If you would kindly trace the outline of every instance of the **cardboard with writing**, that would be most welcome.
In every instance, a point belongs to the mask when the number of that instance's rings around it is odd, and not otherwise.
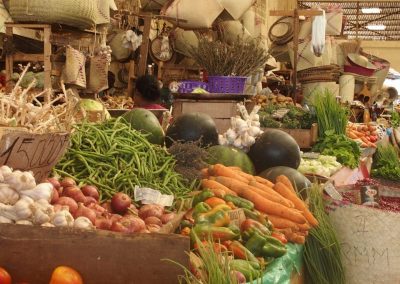
[[[70,133],[59,133],[35,134],[24,131],[15,131],[8,128],[2,128],[0,131],[0,165],[7,165],[16,170],[32,171],[37,181],[40,181],[48,176],[52,169],[62,157],[69,145]]]
[[[230,218],[231,222],[230,223],[239,227],[240,228],[241,223],[245,221],[246,219],[246,217],[244,213],[243,209],[236,209],[228,212],[228,214]]]

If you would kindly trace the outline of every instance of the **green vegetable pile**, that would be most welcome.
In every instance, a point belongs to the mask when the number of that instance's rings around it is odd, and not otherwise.
[[[396,181],[400,180],[400,165],[399,154],[395,147],[390,144],[384,145],[379,144],[377,150],[377,151],[374,157],[374,160],[372,172],[372,176]]]
[[[391,114],[391,119],[390,119],[392,127],[395,128],[396,128],[400,127],[400,115],[397,111],[393,111]]]
[[[164,194],[172,194],[177,198],[185,198],[194,186],[195,182],[191,184],[179,174],[174,171],[175,160],[164,148],[149,143],[144,135],[130,127],[122,118],[107,121],[101,124],[84,123],[76,126],[71,138],[71,144],[70,148],[56,167],[55,173],[62,176],[70,176],[81,183],[96,185],[99,189],[102,200],[111,198],[115,192],[123,192],[133,197],[135,186],[148,187],[158,190]]]
[[[304,258],[307,271],[306,283],[315,284],[345,284],[345,278],[344,269],[341,257],[341,250],[337,235],[331,222],[329,217],[325,211],[325,206],[321,191],[318,185],[314,185],[309,192],[310,210],[319,222],[319,225],[309,231],[309,235],[305,244]]]
[[[313,147],[313,151],[319,152],[324,155],[332,156],[336,157],[338,162],[350,168],[355,168],[358,166],[361,155],[360,149],[357,143],[346,136],[342,134],[340,135],[327,132],[328,135],[323,139],[318,141],[316,145]]]
[[[294,106],[290,106],[286,107],[290,111],[279,121],[275,120],[272,116],[274,112],[282,107],[271,105],[265,107],[259,111],[260,119],[260,123],[262,127],[269,128],[276,128],[299,129],[311,129],[312,124],[316,122],[316,117],[310,112],[298,107]]]

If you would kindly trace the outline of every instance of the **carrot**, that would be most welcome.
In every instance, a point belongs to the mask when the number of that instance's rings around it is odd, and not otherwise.
[[[296,194],[296,192],[292,184],[292,183],[287,176],[283,175],[281,175],[276,178],[276,182],[280,182],[282,183],[294,193]]]
[[[295,233],[291,233],[291,234],[286,235],[287,239],[292,242],[295,243],[300,244],[304,244],[305,242],[305,236]]]
[[[245,183],[233,178],[222,176],[218,176],[216,177],[212,177],[212,179],[221,184],[225,187],[229,188],[229,189],[237,194],[241,194],[240,193],[247,185],[247,183]]]
[[[228,167],[231,168],[233,170],[239,175],[244,178],[245,178],[249,181],[254,181],[255,179],[255,177],[254,176],[244,172],[239,168],[237,167]]]
[[[254,203],[256,209],[265,213],[274,215],[294,221],[294,222],[302,224],[306,222],[306,220],[303,215],[299,212],[291,208],[286,207],[278,203],[269,200],[263,197],[257,193],[250,190],[242,190],[239,195],[244,198]]]
[[[284,199],[284,204],[285,206],[293,208],[294,206],[292,202],[283,197],[278,193],[268,186],[255,181],[251,181],[250,183],[249,181],[249,185],[256,187],[263,191],[275,196],[276,198],[280,199]]]
[[[284,197],[288,199],[294,203],[295,208],[303,212],[304,216],[307,220],[313,227],[318,225],[318,222],[312,214],[308,209],[303,201],[294,193],[282,183],[281,182],[277,182],[274,187],[274,189]]]
[[[205,168],[201,170],[201,174],[202,178],[208,178],[209,177],[209,173],[208,168]]]
[[[245,190],[251,190],[257,193],[263,197],[271,201],[284,205],[284,206],[289,208],[293,208],[293,203],[290,201],[279,195],[271,194],[271,193],[267,191],[263,191],[263,190],[256,187],[250,186],[249,186],[245,188],[247,189]]]
[[[294,222],[290,220],[277,216],[270,214],[268,214],[268,220],[272,223],[274,227],[280,229],[284,229],[289,228],[295,230],[299,230],[299,225]]]
[[[352,131],[348,131],[347,134],[348,137],[353,139],[357,139],[359,137]]]
[[[217,197],[211,197],[207,199],[206,198],[205,203],[206,203],[211,207],[213,208],[217,206],[218,205],[222,204],[226,204],[225,200],[222,199]]]
[[[247,182],[247,179],[237,174],[236,171],[233,170],[221,164],[217,164],[213,166],[210,166],[210,173],[214,176],[223,176],[236,179],[243,182]]]
[[[255,180],[260,183],[266,185],[270,187],[273,187],[274,184],[268,180],[258,176],[254,176]]]
[[[305,224],[297,224],[298,227],[300,232],[306,232],[311,229],[311,226],[307,223],[303,223]]]
[[[203,188],[207,188],[214,192],[215,195],[221,197],[225,196],[225,194],[229,194],[237,196],[237,193],[236,193],[225,186],[221,184],[214,180],[208,179],[203,179],[202,182],[202,186]]]

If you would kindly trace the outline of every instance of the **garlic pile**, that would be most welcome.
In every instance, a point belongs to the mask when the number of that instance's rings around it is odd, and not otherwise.
[[[247,111],[244,105],[242,103],[237,105],[240,116],[232,117],[231,120],[231,127],[223,135],[219,135],[219,143],[222,145],[230,145],[243,150],[248,151],[250,147],[254,144],[257,137],[262,134],[262,130],[260,128],[259,115],[257,114],[260,109],[260,106],[255,106],[250,114]]]
[[[4,165],[0,167],[0,223],[18,224],[25,225],[39,225],[47,227],[61,227],[65,226],[88,229],[93,229],[94,227],[90,220],[79,218],[74,221],[73,216],[68,212],[68,207],[62,208],[56,212],[55,207],[50,204],[53,197],[54,189],[52,183],[44,183],[36,184],[34,177],[32,172],[24,172],[17,170],[13,171],[10,167]]]

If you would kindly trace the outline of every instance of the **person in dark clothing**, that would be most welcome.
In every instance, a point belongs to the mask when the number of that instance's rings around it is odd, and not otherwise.
[[[159,83],[157,79],[153,76],[149,75],[140,76],[136,81],[135,89],[133,97],[134,101],[134,108],[157,109],[166,109],[159,104],[161,95]]]

